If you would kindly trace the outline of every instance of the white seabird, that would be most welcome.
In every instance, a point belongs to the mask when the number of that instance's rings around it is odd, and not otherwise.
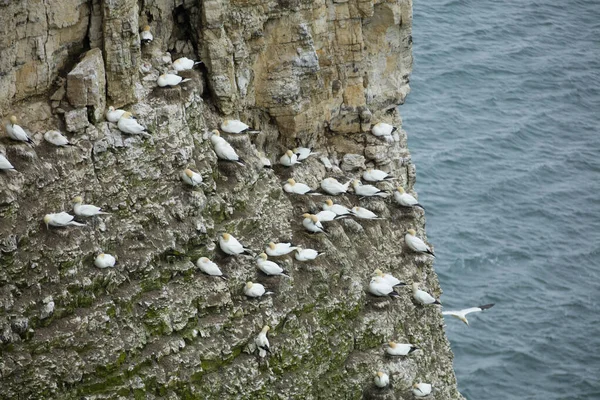
[[[334,212],[329,210],[323,210],[314,215],[316,215],[320,222],[328,222],[332,221],[337,218],[338,219],[344,218],[344,216],[340,217]]]
[[[105,116],[108,122],[117,123],[126,111],[121,109],[116,109],[112,106],[109,106],[107,111],[106,112]]]
[[[338,195],[346,193],[352,180],[348,181],[346,184],[342,184],[334,178],[326,178],[321,181],[320,187],[326,192],[331,195]]]
[[[197,260],[196,264],[199,269],[204,273],[211,276],[217,276],[227,280],[227,276],[223,274],[218,265],[206,257],[202,257]]]
[[[369,284],[369,292],[374,295],[379,297],[383,297],[387,296],[392,297],[398,297],[399,295],[394,289],[392,285],[391,285],[381,277],[373,277]]]
[[[316,152],[312,152],[312,149],[304,147],[297,147],[293,149],[293,154],[294,152],[297,156],[297,160],[300,161],[307,159],[310,155],[317,155],[320,153]]]
[[[269,242],[265,249],[266,254],[270,256],[275,257],[285,255],[291,253],[299,247],[294,246],[290,243],[279,243]]]
[[[183,83],[191,80],[192,79],[188,78],[185,79],[180,76],[175,74],[166,73],[161,75],[160,75],[158,79],[157,78],[157,83],[159,87],[164,87],[168,86],[173,87],[177,86],[181,83]]]
[[[152,136],[146,132],[146,128],[138,123],[135,119],[130,112],[125,112],[118,121],[117,126],[120,131],[127,134],[138,135],[148,136]]]
[[[232,133],[236,134],[241,133],[257,133],[261,131],[255,130],[251,130],[248,125],[238,120],[228,119],[222,122],[220,126],[222,131],[228,133]]]
[[[367,219],[371,220],[378,219],[383,219],[385,218],[378,217],[376,214],[369,210],[365,208],[357,206],[356,206],[351,209],[353,215],[361,219]]]
[[[281,156],[280,160],[280,164],[281,164],[287,167],[290,167],[296,164],[299,164],[298,157],[292,150],[288,150]]]
[[[289,276],[286,271],[282,268],[276,263],[268,260],[266,253],[262,253],[256,258],[257,265],[260,270],[267,275],[271,276],[275,276],[280,275],[285,276],[289,278]]]
[[[391,125],[386,123],[381,122],[372,126],[372,134],[377,137],[381,137],[390,138],[393,132],[397,130],[397,128]]]
[[[75,221],[73,216],[65,212],[56,213],[46,214],[43,220],[47,227],[52,226],[56,227],[77,226],[85,226],[85,224],[79,223]]]
[[[416,398],[417,397],[425,397],[431,394],[432,389],[432,385],[428,383],[414,383],[412,391]]]
[[[188,70],[192,70],[195,65],[203,63],[202,61],[195,61],[190,59],[186,57],[182,57],[177,59],[173,62],[173,69],[177,72],[185,71]]]
[[[82,204],[84,199],[80,196],[76,196],[73,200],[73,209],[76,216],[89,217],[99,215],[105,215],[110,213],[101,211],[101,208],[93,205]]]
[[[316,258],[325,253],[312,249],[304,249],[297,247],[295,255],[295,259],[302,262],[309,261],[316,259]]]
[[[203,180],[201,174],[195,172],[190,169],[186,169],[182,172],[181,177],[183,181],[183,182],[189,185],[194,187],[200,184]]]
[[[265,156],[262,152],[259,152],[259,158],[264,168],[272,168],[272,164],[270,159]]]
[[[9,123],[7,123],[5,127],[8,134],[10,138],[17,141],[21,141],[26,142],[30,144],[34,144],[32,140],[21,126],[17,125],[18,120],[16,116],[12,115],[10,118]]]
[[[144,44],[148,44],[153,41],[153,36],[151,32],[150,31],[151,27],[147,25],[145,26],[144,26],[141,33],[140,34],[141,43]]]
[[[365,185],[361,184],[359,180],[354,180],[352,185],[354,192],[357,196],[368,197],[376,196],[381,197],[387,197],[389,194],[385,191],[381,190],[373,185]]]
[[[270,329],[269,325],[265,325],[261,331],[255,339],[254,342],[259,351],[259,357],[263,358],[268,354],[266,353],[271,353],[270,349],[270,345],[267,336],[267,334]]]
[[[273,294],[273,292],[266,292],[265,287],[261,284],[259,283],[247,282],[244,287],[244,294],[249,297],[257,298],[260,297],[265,294],[270,295],[268,294]]]
[[[418,203],[418,201],[411,195],[405,192],[404,188],[399,185],[394,193],[394,199],[397,204],[403,207],[421,207],[424,211],[424,207]]]
[[[316,215],[306,213],[302,215],[304,216],[303,225],[306,230],[312,233],[327,233],[323,226]]]
[[[251,250],[244,247],[236,238],[231,235],[227,233],[223,233],[223,234],[219,236],[219,243],[221,250],[225,253],[229,255],[237,255],[245,253],[252,254]]]
[[[213,148],[218,158],[222,160],[227,161],[234,162],[242,166],[246,165],[245,164],[244,160],[241,159],[233,148],[225,139],[220,136],[220,132],[217,130],[213,130],[212,133],[213,133],[210,137],[211,143],[213,144]]]
[[[69,142],[69,140],[58,131],[54,130],[49,130],[51,131],[47,131],[44,135],[44,139],[48,142],[54,145],[59,147],[74,146],[73,144]]]
[[[445,315],[449,315],[459,319],[463,322],[469,327],[469,323],[465,315],[475,312],[480,312],[488,309],[494,306],[494,303],[491,304],[488,304],[455,311],[443,311],[442,314]]]
[[[0,153],[0,170],[9,171],[16,171],[16,169],[14,167],[4,155]]]
[[[292,178],[288,179],[286,184],[284,184],[283,188],[287,193],[305,195],[303,194],[315,195],[320,194],[315,192],[309,186],[303,183],[298,183]]]
[[[113,256],[109,254],[101,253],[95,258],[94,265],[97,267],[102,269],[110,267],[114,267],[116,262],[116,258]]]
[[[388,386],[389,384],[389,375],[381,371],[377,371],[379,372],[376,372],[374,382],[376,386],[380,388],[384,388]]]
[[[405,286],[406,284],[390,274],[384,273],[379,269],[374,270],[375,275],[380,277],[386,282],[392,286]]]
[[[328,198],[322,206],[323,211],[331,211],[335,213],[336,215],[340,216],[351,215],[352,213],[350,209],[344,206],[338,204],[334,204],[332,200]]]
[[[409,229],[405,235],[405,242],[409,248],[415,252],[424,253],[429,254],[435,257],[434,252],[430,248],[430,247],[425,244],[424,241],[417,237],[414,229]]]
[[[363,174],[362,176],[365,181],[374,182],[379,182],[387,180],[393,180],[394,178],[386,172],[385,172],[381,170],[370,168],[368,168]]]
[[[418,284],[416,282],[412,284],[413,296],[413,298],[419,303],[423,305],[427,305],[432,304],[441,305],[441,303],[432,296],[426,292],[418,288]]]
[[[417,350],[419,348],[411,344],[403,344],[397,343],[390,341],[385,348],[386,355],[395,356],[405,356]]]

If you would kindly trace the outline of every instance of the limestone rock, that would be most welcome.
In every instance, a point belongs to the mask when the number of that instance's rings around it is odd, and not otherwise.
[[[79,108],[81,109],[76,109],[65,113],[65,120],[66,128],[68,132],[76,132],[82,130],[88,126],[89,124],[87,110],[86,108]]]
[[[105,88],[106,84],[105,75],[104,64],[101,50],[96,48],[88,51],[84,57],[67,76],[67,96],[71,105],[77,108],[84,107],[92,107],[93,122],[99,122],[103,117],[105,110]]]

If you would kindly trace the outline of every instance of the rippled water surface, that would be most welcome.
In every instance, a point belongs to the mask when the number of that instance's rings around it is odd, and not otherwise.
[[[427,211],[427,232],[438,256],[436,266],[444,291],[442,300],[447,309],[495,302],[496,307],[470,318],[471,328],[455,320],[447,320],[447,330],[455,355],[455,364],[460,390],[469,400],[482,399],[600,399],[600,1],[509,0],[414,0],[413,38],[415,63],[411,81],[412,91],[401,111],[418,174],[417,192]]]

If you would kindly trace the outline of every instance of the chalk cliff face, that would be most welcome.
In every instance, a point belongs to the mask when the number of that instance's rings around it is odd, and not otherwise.
[[[323,178],[358,179],[367,166],[387,170],[398,179],[378,186],[391,191],[399,184],[411,191],[416,176],[402,129],[390,141],[381,140],[368,133],[375,122],[402,124],[396,108],[408,95],[411,66],[411,0],[147,1],[119,0],[9,1],[0,1],[0,112],[4,124],[14,113],[36,142],[31,146],[2,137],[0,149],[20,172],[0,172],[0,398],[91,399],[261,399],[412,399],[412,383],[432,382],[435,399],[462,399],[456,388],[451,355],[438,308],[415,305],[408,289],[400,288],[400,299],[376,298],[367,294],[368,281],[377,267],[439,295],[440,289],[429,256],[416,255],[404,246],[403,233],[413,226],[423,238],[424,217],[421,211],[401,209],[386,199],[361,199],[351,194],[333,199],[341,204],[367,207],[385,219],[373,221],[345,219],[328,223],[329,235],[308,235],[301,226],[303,212],[319,210],[325,196],[291,196],[282,191],[282,181],[291,177],[316,189]],[[217,237],[227,231],[257,253],[269,242],[290,242],[327,252],[314,262],[300,263],[288,256],[275,260],[288,270],[291,278],[261,276],[252,256],[227,257],[218,250]],[[238,118],[262,132],[249,135],[223,135],[246,161],[245,167],[218,161],[206,134],[227,118]],[[111,214],[82,220],[87,227],[46,228],[41,218],[48,213],[72,210],[71,199],[79,194]],[[152,133],[150,138],[124,135],[102,116],[108,104],[131,110]],[[180,55],[205,61],[197,70],[181,73],[192,81],[172,89],[157,88],[156,79]],[[279,165],[273,170],[261,168],[259,150],[275,163],[286,149],[299,145],[313,147],[320,153],[289,170]],[[421,350],[401,360],[384,357],[383,344],[391,340],[416,344]],[[229,277],[227,281],[201,274],[194,264],[201,255],[215,260]],[[268,323],[272,355],[259,360],[253,339]],[[44,141],[43,133],[51,129],[60,129],[76,146],[59,149]],[[250,300],[242,294],[246,281],[262,282],[274,295]],[[179,176],[186,167],[198,171],[205,181],[194,189],[184,185]],[[93,259],[102,251],[118,257],[115,269],[96,269]],[[375,389],[372,377],[378,369],[391,375],[391,388]],[[149,24],[155,41],[140,46],[139,31]]]

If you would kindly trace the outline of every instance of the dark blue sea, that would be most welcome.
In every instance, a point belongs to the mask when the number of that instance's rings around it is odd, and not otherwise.
[[[455,319],[446,319],[448,333],[455,355],[455,366],[460,390],[468,400],[513,399],[560,400],[600,400],[600,1],[584,0],[414,0],[413,36],[415,61],[407,103],[400,108],[417,172],[417,193],[427,212],[427,232],[438,256],[435,265],[444,292],[442,299],[445,308],[460,308],[495,302],[494,308],[470,317],[470,328]]]

